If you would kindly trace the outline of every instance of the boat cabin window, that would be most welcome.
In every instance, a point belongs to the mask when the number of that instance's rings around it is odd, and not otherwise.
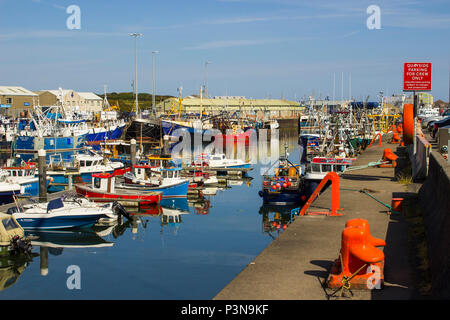
[[[322,168],[322,172],[328,172],[332,171],[332,165],[326,164],[324,164]]]
[[[2,220],[2,223],[6,231],[7,230],[12,230],[18,228],[20,228],[19,227],[15,221],[11,218],[7,218]]]
[[[321,168],[320,164],[312,164],[312,171],[317,172],[321,172]]]
[[[22,176],[23,175],[23,171],[21,170],[18,171],[18,176]]]
[[[14,177],[17,176],[17,172],[15,171],[16,170],[12,171],[12,174]]]
[[[344,172],[345,170],[345,165],[337,165],[337,169],[336,172]]]
[[[92,161],[86,161],[86,166],[91,166],[92,165]]]
[[[83,167],[85,166],[85,161],[84,160],[80,160],[80,166]]]
[[[95,177],[94,180],[94,187],[96,188],[100,188],[101,186],[101,179],[97,177]]]

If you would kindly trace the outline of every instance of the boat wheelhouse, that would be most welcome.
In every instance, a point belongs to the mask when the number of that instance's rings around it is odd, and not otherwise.
[[[165,198],[187,197],[187,195],[189,184],[189,180],[181,177],[181,167],[176,167],[162,168],[157,171],[153,170],[154,168],[149,165],[134,165],[134,173],[128,172],[124,174],[124,183],[119,187],[130,189],[137,191],[160,191],[163,193],[162,197]]]
[[[335,172],[339,174],[343,173],[357,158],[336,158],[318,157],[314,157],[309,164],[307,164],[304,177],[305,181],[305,185],[306,195],[308,198],[313,193],[320,183],[325,176],[330,172]]]
[[[53,182],[50,192],[60,191],[64,189],[64,186],[68,184],[70,174],[75,174],[79,176],[82,182],[86,183],[90,183],[92,178],[92,174],[99,173],[112,173],[121,170],[123,167],[123,163],[119,162],[112,162],[107,160],[103,156],[91,153],[87,153],[83,154],[77,154],[72,157],[72,161],[65,161],[59,157],[51,157],[51,161],[47,173],[47,175],[53,178]]]

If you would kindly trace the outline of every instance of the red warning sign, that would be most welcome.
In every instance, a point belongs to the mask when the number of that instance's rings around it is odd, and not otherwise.
[[[432,67],[432,63],[404,63],[404,86],[403,91],[431,91]]]

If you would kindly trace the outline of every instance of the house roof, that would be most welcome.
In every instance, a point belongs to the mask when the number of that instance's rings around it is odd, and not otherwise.
[[[22,87],[14,86],[0,86],[0,95],[5,95],[24,96],[37,96],[37,94],[33,92]]]

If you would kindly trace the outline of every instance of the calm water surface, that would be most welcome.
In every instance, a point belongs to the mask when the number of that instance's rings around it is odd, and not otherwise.
[[[227,181],[227,188],[216,189],[216,195],[209,195],[199,200],[191,199],[164,204],[170,207],[153,208],[135,218],[133,224],[125,219],[122,224],[101,228],[40,234],[38,241],[33,247],[33,252],[39,254],[28,261],[22,257],[1,259],[0,278],[0,299],[211,299],[253,260],[283,229],[283,224],[289,224],[289,210],[263,206],[258,192],[261,188],[260,164],[256,164],[244,181]],[[81,276],[81,289],[68,290],[67,281],[71,274],[66,272],[70,265],[79,266]],[[280,151],[285,139],[289,142],[290,160],[298,163],[299,158],[295,134],[289,138],[285,133],[280,135]],[[182,212],[180,223],[164,223],[164,213]]]

